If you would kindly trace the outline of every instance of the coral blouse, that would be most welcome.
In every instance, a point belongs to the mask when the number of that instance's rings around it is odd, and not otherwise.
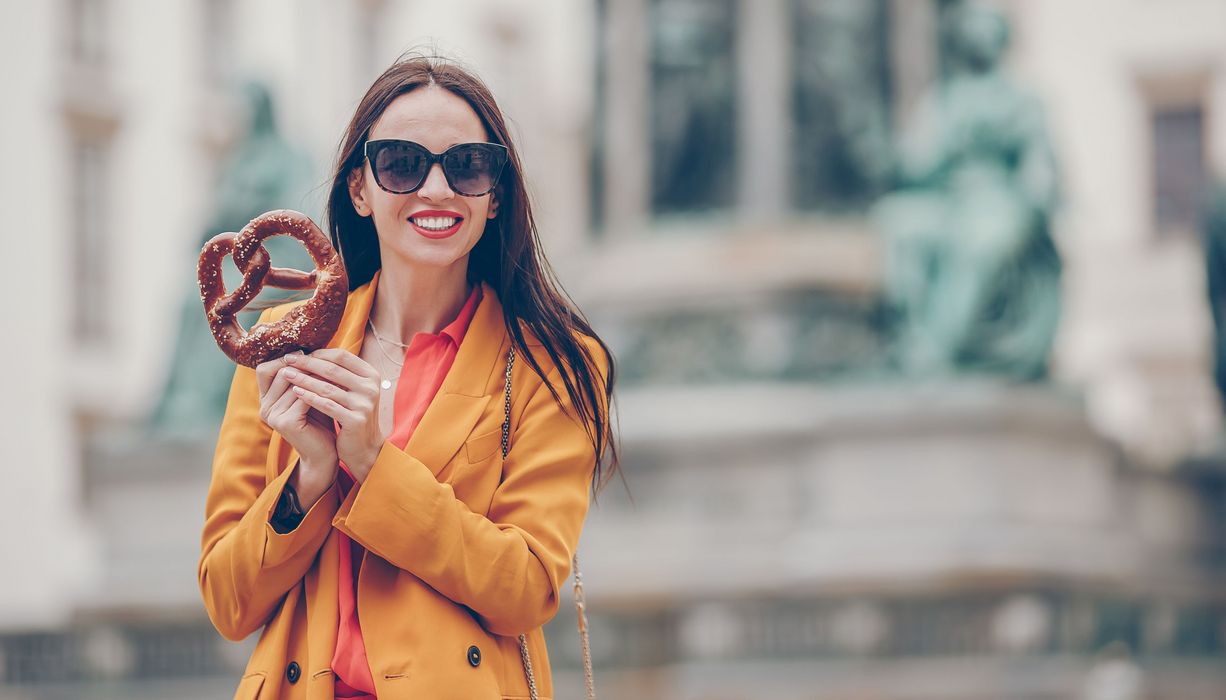
[[[467,300],[456,318],[437,334],[419,332],[414,335],[405,351],[404,364],[395,389],[393,427],[387,439],[399,449],[403,449],[437,392],[454,361],[460,345],[482,297],[481,283],[475,283]],[[339,560],[339,622],[337,643],[331,665],[335,675],[335,698],[376,700],[373,678],[369,667],[356,608],[357,581],[361,563],[366,553],[365,548],[338,530]],[[352,474],[342,460],[337,478],[342,491],[342,501],[354,482]]]

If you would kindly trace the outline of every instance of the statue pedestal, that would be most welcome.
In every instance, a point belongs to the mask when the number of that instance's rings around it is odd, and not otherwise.
[[[814,588],[915,583],[982,577],[1138,582],[1163,565],[1168,579],[1197,546],[1198,527],[1185,483],[1125,466],[1118,449],[1094,431],[1077,396],[1052,387],[964,379],[945,383],[840,387],[747,385],[715,388],[640,389],[620,397],[627,480],[636,501],[631,507],[620,484],[612,484],[592,510],[590,538],[613,579],[635,594],[650,595],[763,589]],[[726,571],[726,562],[738,562],[735,572]]]
[[[1048,387],[1011,385],[984,380],[889,388],[878,397],[871,391],[846,396],[838,411],[822,423],[799,479],[807,503],[803,515],[784,539],[789,556],[781,563],[786,578],[812,583],[859,582],[882,578],[893,583],[970,576],[1127,580],[1138,573],[1138,543],[1127,512],[1137,485],[1126,482],[1116,450],[1093,431],[1078,399]]]
[[[593,508],[580,550],[592,625],[592,645],[607,693],[617,696],[754,697],[771,687],[770,697],[1076,697],[1109,649],[1124,648],[1122,664],[1137,658],[1154,684],[1172,688],[1222,681],[1212,605],[1221,591],[1205,555],[1211,519],[1203,494],[1189,479],[1129,467],[1119,451],[1088,424],[1080,398],[1057,388],[958,378],[945,383],[836,386],[752,385],[637,389],[619,397],[625,474],[635,502],[614,482]],[[550,627],[558,688],[582,691],[568,601]]]

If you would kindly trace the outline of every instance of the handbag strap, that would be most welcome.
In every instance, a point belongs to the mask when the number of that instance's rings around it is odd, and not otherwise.
[[[594,679],[593,675],[582,579],[578,558],[576,553],[573,559],[573,588],[581,646],[586,690],[588,700],[595,700]],[[502,425],[501,450],[504,460],[507,454],[510,421],[511,399],[511,379],[515,353],[514,345],[512,345],[507,356],[505,383],[504,411],[505,417]],[[520,634],[518,638],[521,654],[531,700],[539,700],[533,669],[525,634]]]

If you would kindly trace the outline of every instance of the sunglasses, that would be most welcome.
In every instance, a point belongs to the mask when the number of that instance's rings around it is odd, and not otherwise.
[[[381,189],[394,194],[406,194],[416,191],[422,186],[435,163],[440,163],[445,177],[452,190],[461,195],[472,197],[484,195],[493,189],[508,158],[508,150],[504,145],[489,143],[467,143],[457,144],[438,154],[415,142],[395,139],[366,141],[365,157],[369,160],[375,181]]]

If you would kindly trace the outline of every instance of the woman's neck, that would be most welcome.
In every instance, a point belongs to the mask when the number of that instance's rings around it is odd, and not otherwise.
[[[440,268],[409,269],[385,265],[381,269],[370,316],[370,320],[382,338],[397,340],[407,345],[417,332],[436,333],[457,317],[471,291],[466,278],[466,264]]]

